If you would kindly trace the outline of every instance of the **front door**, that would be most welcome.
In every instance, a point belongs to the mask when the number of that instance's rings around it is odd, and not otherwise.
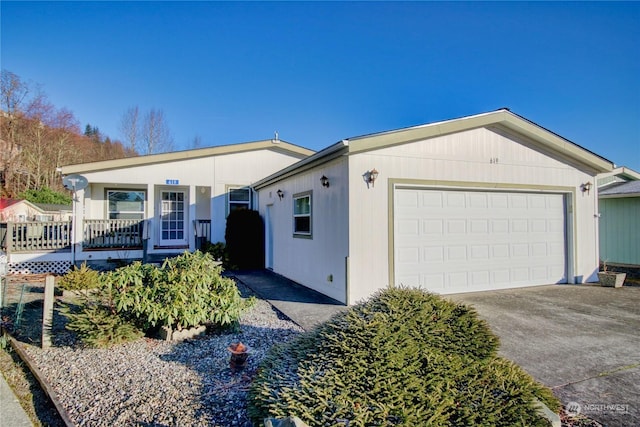
[[[160,246],[181,246],[186,245],[188,236],[186,227],[187,221],[186,215],[187,213],[186,192],[178,190],[162,190],[160,197]]]

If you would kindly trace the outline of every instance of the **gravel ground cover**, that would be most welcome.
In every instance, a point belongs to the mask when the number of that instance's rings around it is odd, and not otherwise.
[[[255,305],[242,315],[239,332],[211,335],[178,343],[146,338],[107,349],[91,349],[82,347],[76,340],[73,333],[63,330],[56,333],[53,347],[45,351],[34,345],[26,345],[27,352],[39,368],[76,425],[85,426],[139,425],[144,426],[252,426],[246,414],[246,393],[258,366],[268,351],[275,343],[287,341],[302,331],[300,327],[275,311],[269,303],[258,299]],[[249,347],[250,355],[246,368],[239,372],[232,372],[229,366],[230,354],[226,347],[239,340]],[[239,285],[244,296],[250,294],[247,289]]]
[[[289,340],[301,332],[301,328],[278,312],[267,301],[256,299],[256,305],[242,315],[239,332],[207,336],[193,340],[176,343],[146,338],[108,349],[85,349],[76,339],[74,333],[64,330],[64,318],[57,313],[54,319],[54,346],[46,350],[39,348],[39,330],[33,328],[41,317],[41,304],[28,305],[25,311],[25,322],[18,334],[29,355],[44,375],[75,424],[79,426],[231,426],[248,427],[252,425],[246,414],[246,400],[248,388],[260,363],[273,344]],[[3,351],[0,358],[0,368],[12,387],[24,394],[33,402],[32,414],[40,420],[39,425],[63,425],[52,413],[53,409],[28,373],[20,371],[18,362],[11,366],[11,356]],[[239,340],[250,347],[251,353],[247,367],[239,373],[230,371],[228,345]],[[581,416],[570,416],[562,412],[562,427],[601,427],[597,422]],[[252,292],[242,284],[237,284],[244,297],[250,296]]]

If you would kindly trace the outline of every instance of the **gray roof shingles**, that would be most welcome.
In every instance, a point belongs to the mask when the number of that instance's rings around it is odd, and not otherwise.
[[[625,182],[609,186],[609,187],[599,190],[599,195],[602,196],[621,195],[636,194],[640,194],[640,181],[629,181]]]

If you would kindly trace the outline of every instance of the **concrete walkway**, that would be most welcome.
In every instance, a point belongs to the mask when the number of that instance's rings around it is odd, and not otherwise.
[[[307,331],[311,330],[314,326],[327,320],[340,311],[346,310],[346,306],[338,301],[267,270],[257,270],[253,271],[232,271],[227,273],[251,289],[260,297],[268,301],[283,314]]]
[[[34,425],[22,407],[13,391],[7,383],[3,375],[0,372],[0,410],[1,414],[0,419],[0,427],[31,427]]]

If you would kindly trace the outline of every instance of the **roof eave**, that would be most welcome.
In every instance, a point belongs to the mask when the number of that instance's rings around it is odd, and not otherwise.
[[[239,153],[264,149],[291,154],[300,157],[301,159],[313,154],[314,151],[283,141],[264,140],[259,141],[218,146],[192,150],[188,150],[135,157],[101,161],[71,165],[62,166],[61,171],[64,175],[75,173],[92,172],[130,167],[140,166],[201,158],[215,156]]]
[[[349,140],[342,140],[312,155],[277,172],[254,183],[252,187],[257,190],[273,184],[303,171],[311,169],[343,155],[347,152],[349,145]]]
[[[528,120],[505,109],[499,110],[456,119],[374,134],[349,139],[351,143],[349,149],[350,154],[383,148],[431,138],[482,127],[500,127],[522,135],[551,151],[561,154],[589,168],[594,174],[611,171],[614,166],[612,162]]]
[[[634,170],[624,166],[620,166],[608,172],[599,175],[598,178],[605,178],[611,176],[616,176],[621,177],[628,178],[629,181],[636,180],[640,180],[640,173]]]
[[[640,197],[640,192],[633,192],[631,193],[625,193],[605,194],[599,194],[598,197],[599,199],[603,199],[624,198],[629,198]]]

